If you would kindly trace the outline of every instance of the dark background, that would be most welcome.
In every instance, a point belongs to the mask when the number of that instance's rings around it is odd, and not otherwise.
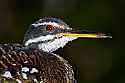
[[[124,41],[125,43],[124,37],[125,31],[124,33],[125,27],[125,1],[123,0],[0,0],[0,42],[2,43],[17,42],[22,42],[24,34],[27,29],[29,25],[40,18],[47,16],[51,17],[57,17],[62,19],[72,27],[77,28],[90,30],[100,32],[104,32],[109,34],[113,36],[113,38],[111,39],[79,39],[70,43],[62,49],[60,49],[55,53],[59,54],[69,61],[72,66],[73,66],[75,74],[75,77],[78,81],[78,83],[125,83],[125,66]]]

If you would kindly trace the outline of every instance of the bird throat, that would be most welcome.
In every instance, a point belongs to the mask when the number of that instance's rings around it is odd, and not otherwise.
[[[25,46],[27,47],[28,45],[28,47],[37,49],[47,52],[52,52],[58,50],[56,49],[62,48],[70,41],[77,39],[76,37],[62,37],[56,38],[53,36],[51,36],[50,40],[48,37],[47,39],[48,36],[41,37],[32,39],[31,39],[25,42]],[[46,40],[45,38],[44,37],[46,37]]]
[[[45,42],[47,43],[42,43],[38,44],[38,48],[42,50],[47,52],[51,52],[55,51],[60,48],[63,48],[68,42],[76,39],[76,38],[62,37],[60,38],[58,38],[51,41]]]

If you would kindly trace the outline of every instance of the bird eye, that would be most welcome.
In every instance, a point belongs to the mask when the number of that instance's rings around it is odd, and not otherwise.
[[[54,30],[54,26],[52,25],[48,25],[47,24],[46,29],[48,32],[52,32]]]

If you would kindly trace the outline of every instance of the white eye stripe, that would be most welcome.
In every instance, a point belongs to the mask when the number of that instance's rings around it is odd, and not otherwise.
[[[32,25],[36,27],[42,25],[51,25],[55,27],[59,27],[61,26],[57,23],[53,22],[42,22],[44,23],[32,24]]]
[[[32,24],[32,25],[36,27],[40,26],[41,25],[51,25],[55,27],[59,27],[60,28],[65,29],[64,25],[59,25],[58,23],[52,22],[42,22],[44,23]],[[72,28],[67,27],[67,29],[71,29]]]
[[[36,38],[30,39],[29,40],[25,42],[25,46],[28,46],[29,44],[41,41],[44,41],[54,39],[55,35],[48,35],[46,36],[41,36]]]

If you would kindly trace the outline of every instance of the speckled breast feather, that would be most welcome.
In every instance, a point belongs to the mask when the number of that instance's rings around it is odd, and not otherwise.
[[[21,46],[23,45],[17,44],[0,44],[0,71],[1,83],[3,79],[7,72],[7,71],[10,72],[11,77],[5,78],[10,80],[22,81],[24,83],[26,82],[24,81],[29,81],[26,83],[40,83],[38,82],[45,83],[73,83],[74,79],[73,77],[74,74],[72,68],[68,63],[68,62],[61,57],[57,55],[50,53],[44,52],[36,49],[32,49]],[[26,72],[26,68],[28,69]]]

